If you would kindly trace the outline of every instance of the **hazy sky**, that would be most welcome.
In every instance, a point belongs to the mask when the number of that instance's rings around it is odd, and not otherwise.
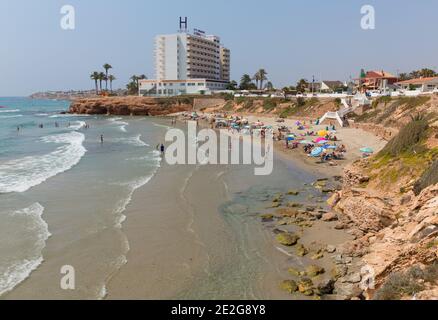
[[[438,0],[314,0],[310,1],[278,0],[162,0],[0,0],[0,96],[26,95],[39,90],[92,89],[95,85],[89,78],[89,74],[107,62],[113,65],[113,71],[118,80],[114,82],[114,87],[124,87],[131,75],[144,73],[150,78],[154,77],[153,56],[153,41],[156,34],[177,32],[179,16],[189,16],[189,29],[198,28],[221,37],[223,43],[232,50],[232,78],[238,80],[243,73],[253,74],[256,70],[263,67],[268,71],[270,80],[278,87],[294,84],[298,78],[334,80],[346,80],[358,76],[360,68],[386,70],[395,73],[423,67],[437,68],[438,64]],[[60,26],[61,8],[65,4],[73,5],[76,11],[76,30],[65,31]],[[361,6],[367,4],[374,5],[376,12],[376,30],[361,30]]]

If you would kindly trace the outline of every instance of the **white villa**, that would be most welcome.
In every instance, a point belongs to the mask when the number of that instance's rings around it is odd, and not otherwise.
[[[426,78],[422,78],[412,79],[398,82],[395,84],[399,86],[404,90],[413,90],[418,91],[423,93],[430,92],[438,90],[438,77],[424,77]]]

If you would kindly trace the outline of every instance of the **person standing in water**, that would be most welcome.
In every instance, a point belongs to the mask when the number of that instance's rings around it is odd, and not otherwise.
[[[160,149],[162,156],[164,154],[165,148],[163,144],[161,144]]]
[[[103,134],[100,135],[101,144],[103,144],[104,140]]]

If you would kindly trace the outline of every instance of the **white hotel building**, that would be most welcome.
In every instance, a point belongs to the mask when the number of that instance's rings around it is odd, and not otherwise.
[[[156,78],[152,80],[139,80],[139,94],[150,96],[173,96],[185,94],[210,94],[215,91],[225,90],[230,80],[230,51],[221,45],[219,37],[211,35],[206,35],[199,31],[194,34],[183,32],[175,34],[163,35],[157,36],[155,40],[155,66]]]

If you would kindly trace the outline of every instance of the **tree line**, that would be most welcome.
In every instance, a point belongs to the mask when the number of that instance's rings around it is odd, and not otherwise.
[[[103,91],[108,92],[108,81],[110,84],[110,89],[112,94],[112,90],[113,92],[112,85],[113,81],[117,79],[116,78],[113,74],[108,74],[108,71],[113,68],[110,64],[106,63],[102,66],[105,71],[106,72],[100,71],[102,72],[95,71],[91,73],[90,77],[95,83],[95,87],[96,95],[103,92]],[[105,82],[105,90],[103,90],[102,86],[102,82]]]

